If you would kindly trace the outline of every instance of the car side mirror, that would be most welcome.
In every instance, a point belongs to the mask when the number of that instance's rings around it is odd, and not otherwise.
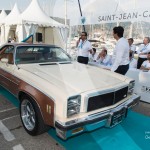
[[[2,58],[1,61],[3,63],[8,63],[8,58]]]

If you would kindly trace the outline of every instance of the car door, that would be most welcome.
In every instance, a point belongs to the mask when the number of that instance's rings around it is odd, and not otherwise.
[[[13,45],[7,45],[3,47],[0,50],[0,84],[12,93],[12,94],[17,95],[18,87],[20,80],[14,76],[14,72],[17,67],[14,63],[14,57],[15,49]],[[5,63],[4,58],[8,59],[8,62],[6,62]]]

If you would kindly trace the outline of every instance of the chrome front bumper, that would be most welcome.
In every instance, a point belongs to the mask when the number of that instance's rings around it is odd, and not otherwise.
[[[67,138],[82,132],[89,131],[99,128],[103,126],[111,128],[112,127],[120,123],[127,116],[128,110],[132,108],[139,103],[140,97],[140,96],[134,94],[132,97],[125,102],[114,108],[101,112],[94,114],[89,115],[86,117],[69,121],[63,124],[58,121],[55,122],[55,126],[57,135],[61,138],[65,140]]]

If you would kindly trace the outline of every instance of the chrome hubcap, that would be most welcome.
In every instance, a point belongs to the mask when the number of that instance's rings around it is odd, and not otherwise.
[[[21,105],[21,116],[24,126],[28,129],[26,130],[32,131],[34,129],[35,125],[35,112],[32,105],[29,100],[25,99],[25,101],[24,99]]]

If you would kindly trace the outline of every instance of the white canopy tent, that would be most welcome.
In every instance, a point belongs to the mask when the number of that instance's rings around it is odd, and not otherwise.
[[[34,24],[45,27],[50,27],[48,26],[55,27],[61,27],[59,28],[65,27],[64,25],[59,23],[52,19],[44,12],[43,11],[40,6],[38,2],[38,0],[32,0],[30,4],[26,9],[21,15],[22,22],[25,24],[27,23],[28,24]]]
[[[3,20],[7,15],[5,11],[6,10],[2,10],[0,14],[0,25],[3,21]]]
[[[18,20],[20,19],[20,15],[21,13],[18,7],[17,3],[16,3],[13,8],[12,10],[6,18],[4,19],[3,24],[5,25],[5,29],[4,34],[5,32],[4,36],[5,38],[5,42],[7,42],[9,37],[11,37],[11,38],[15,36],[16,34],[15,33],[16,25],[20,22]]]
[[[4,20],[3,23],[6,25],[15,25],[19,23],[20,16],[21,12],[18,7],[17,3],[16,2],[12,10]]]
[[[44,13],[39,4],[37,0],[32,0],[32,1],[26,10],[21,14],[22,24],[24,24],[27,35],[32,34],[36,32],[38,32],[42,33],[43,37],[43,42],[49,44],[54,44],[58,45],[62,47],[64,47],[64,40],[62,36],[61,37],[61,32],[64,30],[65,26],[63,24],[59,23],[52,19],[47,15]]]
[[[43,37],[43,42],[49,44],[54,44],[64,47],[64,40],[61,33],[62,33],[62,31],[66,29],[66,26],[52,19],[47,15],[44,13],[40,6],[38,2],[38,0],[32,0],[30,4],[21,15],[20,12],[16,4],[11,12],[6,18],[4,21],[5,27],[5,42],[7,41],[6,39],[8,39],[7,33],[9,33],[10,29],[10,27],[12,27],[16,26],[16,31],[15,35],[17,35],[18,39],[19,42],[23,40],[26,37],[31,34],[35,34],[37,32],[42,33]]]

